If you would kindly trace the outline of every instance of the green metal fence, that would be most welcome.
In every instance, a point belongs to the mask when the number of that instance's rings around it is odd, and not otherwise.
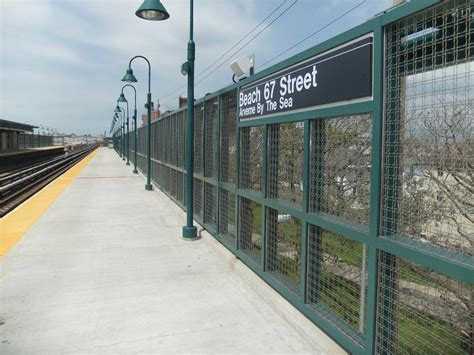
[[[36,134],[29,134],[19,133],[17,139],[18,149],[27,149],[32,148],[47,147],[64,144],[64,138],[62,137],[49,136]]]
[[[439,1],[418,0],[388,11],[355,28],[237,84],[207,96],[195,103],[194,140],[194,217],[231,251],[343,347],[353,353],[474,354],[474,212],[473,183],[474,145],[474,6],[472,0]],[[239,119],[238,100],[241,86],[363,36],[373,36],[373,90],[370,98],[253,119]],[[152,125],[152,182],[185,209],[185,109],[164,116]],[[145,127],[139,130],[138,166],[146,174]],[[133,134],[129,144],[133,149]]]

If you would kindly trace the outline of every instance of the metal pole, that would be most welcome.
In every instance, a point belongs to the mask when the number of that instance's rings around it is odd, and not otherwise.
[[[138,174],[137,165],[137,119],[136,100],[136,95],[135,98],[135,104],[133,120],[134,120],[134,163],[134,168],[133,172],[134,174]]]
[[[122,115],[118,114],[117,113],[118,122],[119,126],[117,131],[119,135],[117,142],[119,146],[118,149],[120,159],[122,156]]]
[[[122,159],[123,161],[127,160],[125,158],[125,113],[123,109],[121,108],[120,107],[122,115],[121,128],[121,132],[122,136],[121,136],[122,154]]]
[[[122,112],[120,112],[118,113],[119,123],[119,136],[120,154],[120,158],[124,159],[123,150],[123,121]]]
[[[197,239],[197,228],[193,224],[193,175],[194,169],[193,165],[194,147],[194,75],[195,49],[195,44],[193,40],[193,0],[190,0],[190,37],[187,49],[188,71],[188,96],[187,107],[186,136],[186,205],[186,226],[183,227],[182,237],[186,240],[193,240]]]
[[[137,96],[136,89],[133,85],[129,84],[127,84],[122,87],[121,92],[123,95],[125,87],[131,87],[134,91],[134,113],[132,119],[133,119],[134,127],[134,168],[133,172],[134,174],[138,174],[137,163],[137,112],[136,105],[137,101],[136,98]],[[128,100],[127,102],[127,118],[128,116]]]
[[[147,97],[147,184],[145,185],[145,189],[151,191],[153,188],[151,184],[151,92],[148,92]]]
[[[367,280],[366,275],[366,266],[367,248],[367,244],[363,244],[362,256],[361,277],[360,301],[359,320],[359,331],[364,334],[365,326],[365,319],[366,313],[365,309],[366,289],[366,284]]]
[[[142,58],[147,62],[148,66],[148,83],[147,104],[146,103],[147,110],[147,182],[145,186],[145,189],[150,191],[154,189],[151,184],[151,110],[152,106],[151,91],[151,65],[149,61],[145,56],[138,55],[134,57],[129,61],[129,69],[131,69],[131,65],[133,61],[137,58]],[[136,109],[135,111],[135,118],[136,116]]]
[[[128,101],[126,102],[127,112],[126,126],[127,130],[126,141],[127,157],[127,160],[126,165],[130,165],[129,156],[129,108]]]
[[[122,146],[121,142],[122,138],[121,133],[121,129],[122,121],[120,113],[118,115],[118,125],[119,123],[118,129],[118,133],[119,137],[118,141],[119,147],[119,157],[122,158]]]

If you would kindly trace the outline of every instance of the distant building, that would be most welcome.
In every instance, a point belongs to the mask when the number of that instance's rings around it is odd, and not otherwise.
[[[152,107],[151,118],[151,122],[153,122],[166,115],[172,112],[174,110],[167,110],[162,112],[160,109],[160,105],[158,102],[158,107],[155,111]],[[187,103],[187,98],[179,96],[178,103],[179,108],[183,108],[186,107]],[[142,124],[141,122],[142,127],[146,126],[147,120],[147,114],[142,114],[141,119]]]
[[[103,141],[103,137],[101,136],[93,136],[89,134],[85,135],[82,135],[70,134],[65,136],[64,135],[63,141],[64,139],[64,145],[76,145],[87,144],[102,143]]]
[[[161,112],[158,108],[158,110],[154,111],[151,112],[151,122],[153,122],[159,119],[160,116],[161,118]],[[141,118],[142,124],[142,126],[146,126],[147,122],[147,114],[142,114]]]
[[[157,120],[163,115],[160,110],[160,105],[158,101],[157,108],[156,110],[155,110],[152,102],[151,121],[152,122],[153,122]],[[146,126],[147,122],[147,114],[142,114],[141,118],[142,126]]]
[[[23,133],[33,133],[34,129],[39,127],[26,124],[0,119],[0,140],[1,138],[0,150],[4,151],[7,150],[15,150],[19,148],[18,136]]]
[[[178,105],[179,103],[179,108],[182,108],[186,106],[187,104],[187,98],[186,98],[179,96],[179,100]]]

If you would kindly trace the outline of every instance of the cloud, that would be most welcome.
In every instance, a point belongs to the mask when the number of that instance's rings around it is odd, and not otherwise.
[[[133,14],[142,0],[0,0],[1,55],[0,60],[0,118],[20,121],[41,122],[65,132],[98,133],[108,129],[114,106],[122,85],[120,81],[131,57],[138,54],[147,56],[152,64],[152,94],[155,101],[187,82],[180,72],[180,66],[186,59],[186,49],[189,31],[188,0],[162,0],[172,17],[164,22],[143,21]],[[195,4],[195,39],[197,47],[196,72],[200,72],[265,17],[279,2],[255,0],[201,0]],[[297,5],[236,56],[255,52],[259,64],[286,48],[338,12],[347,10],[355,1],[340,0],[331,4],[315,4],[314,0],[300,0]],[[231,74],[227,62],[218,71],[195,88],[197,97],[231,84]],[[144,112],[143,106],[146,96],[147,65],[138,60],[132,65],[139,81],[136,85],[139,111]],[[348,23],[361,23],[363,17],[380,10],[381,5],[362,8]],[[171,107],[176,106],[178,94],[182,91],[160,100]],[[323,39],[319,37],[296,50],[302,50]],[[337,32],[337,27],[332,31],[325,31],[325,37]]]

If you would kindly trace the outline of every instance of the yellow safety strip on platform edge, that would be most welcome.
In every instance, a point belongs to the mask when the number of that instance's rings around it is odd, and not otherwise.
[[[100,149],[96,149],[86,157],[63,174],[50,183],[37,193],[24,202],[12,211],[0,219],[0,259],[2,259],[9,251],[27,232],[36,221],[41,217],[69,185],[89,163]]]

